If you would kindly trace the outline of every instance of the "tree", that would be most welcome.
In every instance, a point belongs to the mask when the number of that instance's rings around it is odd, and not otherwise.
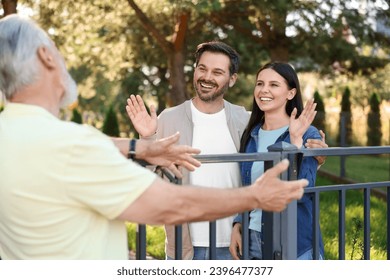
[[[78,83],[81,96],[79,106],[84,110],[104,111],[106,106],[115,101],[124,104],[127,96],[131,93],[137,93],[157,100],[159,112],[167,106],[173,106],[192,96],[193,53],[198,43],[215,39],[221,40],[235,47],[242,56],[238,82],[229,92],[227,99],[233,97],[235,102],[241,103],[241,97],[250,95],[252,90],[249,86],[253,80],[252,76],[263,63],[270,60],[288,60],[294,64],[298,71],[309,70],[320,71],[324,73],[357,73],[364,75],[388,63],[389,38],[374,29],[369,22],[373,18],[386,20],[389,16],[390,10],[379,4],[384,0],[367,1],[367,10],[362,14],[362,9],[352,5],[360,1],[340,1],[330,0],[318,1],[220,0],[200,1],[186,0],[139,0],[117,1],[94,0],[92,4],[88,1],[44,0],[37,1],[19,0],[22,4],[32,8],[35,13],[34,17],[51,35],[65,57],[71,73]],[[134,92],[126,92],[124,85],[131,84]],[[361,100],[373,91],[367,91]],[[388,88],[380,85],[375,88]],[[385,94],[378,91],[381,97]],[[124,113],[124,107],[119,109]]]
[[[106,113],[103,125],[102,132],[106,134],[107,135],[114,137],[118,137],[120,136],[118,119],[114,110],[114,106],[115,105],[111,104],[106,112]]]
[[[365,10],[358,6],[359,2],[326,0],[322,1],[279,1],[257,0],[232,0],[226,1],[223,9],[213,14],[210,19],[223,28],[229,34],[239,31],[243,35],[258,43],[258,48],[266,51],[270,60],[295,61],[303,69],[315,69],[324,71],[335,70],[353,73],[372,70],[387,64],[390,59],[365,54],[362,50],[370,46],[378,45],[388,51],[390,38],[379,31],[369,22],[380,17],[387,25],[390,11],[384,1],[367,1]]]
[[[375,93],[373,93],[370,98],[369,102],[370,106],[370,112],[368,113],[367,122],[367,146],[381,146],[382,130],[380,110],[380,103],[378,95]]]
[[[169,72],[172,102],[167,105],[180,103],[186,98],[186,94],[181,94],[180,98],[173,98],[177,93],[173,80],[186,75],[172,73],[172,68],[176,60],[177,73],[184,71],[182,66],[174,56],[182,58],[186,49],[186,38],[198,38],[199,34],[193,33],[207,30],[194,28],[201,25],[208,26],[209,33],[233,45],[243,56],[243,68],[246,74],[252,72],[266,60],[280,60],[293,62],[301,70],[319,70],[325,73],[336,71],[344,73],[368,73],[387,64],[390,60],[384,56],[368,55],[361,50],[379,43],[381,49],[389,50],[389,37],[376,31],[369,22],[375,15],[384,18],[390,14],[385,4],[372,3],[368,1],[367,8],[364,12],[350,1],[276,1],[260,0],[198,1],[194,6],[193,1],[165,1],[173,8],[169,8],[160,1],[163,9],[177,19],[176,25],[160,25],[154,14],[156,9],[151,10],[146,8],[148,1],[132,1],[127,1],[134,10],[144,29],[168,59],[167,74]],[[181,30],[180,48],[174,49],[175,42],[168,39],[177,39],[177,33]]]
[[[10,14],[17,13],[17,0],[1,0],[1,3],[3,7],[4,12],[4,16],[6,16]]]
[[[78,110],[76,109],[78,108],[74,108],[72,111],[72,116],[71,121],[77,123],[81,124],[83,123],[82,116]]]
[[[340,121],[339,130],[339,136],[341,146],[343,144],[348,146],[352,144],[352,117],[351,110],[350,91],[349,87],[346,87],[342,96],[341,105]],[[341,137],[345,137],[345,142],[344,144]]]
[[[170,105],[175,104],[175,105],[183,102],[189,98],[186,88],[184,70],[186,53],[185,42],[188,26],[190,14],[186,9],[181,9],[176,19],[177,21],[168,40],[164,34],[160,32],[146,15],[133,0],[128,0],[129,5],[135,12],[145,30],[153,37],[168,59],[167,64],[167,69],[169,72],[169,77],[171,88],[167,100]]]
[[[316,90],[314,94],[314,102],[318,104],[317,105],[316,107],[317,113],[315,119],[314,118],[313,124],[316,128],[324,131],[325,132],[326,131],[325,126],[325,118],[326,120],[325,108],[324,103],[321,96],[317,90]]]

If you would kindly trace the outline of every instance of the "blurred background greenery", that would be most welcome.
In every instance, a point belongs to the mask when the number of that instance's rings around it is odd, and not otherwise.
[[[48,32],[64,56],[70,73],[78,83],[79,97],[78,103],[62,111],[61,118],[80,123],[90,124],[113,136],[136,136],[125,111],[126,100],[129,94],[141,94],[148,105],[154,104],[160,112],[167,107],[176,105],[193,96],[192,77],[194,66],[194,51],[199,43],[212,40],[222,40],[237,49],[241,56],[238,82],[229,91],[225,98],[250,110],[256,70],[271,59],[291,62],[299,74],[304,99],[316,98],[318,112],[314,125],[326,132],[327,142],[330,146],[340,146],[340,122],[345,124],[345,145],[390,145],[390,80],[388,76],[390,69],[390,12],[388,0],[293,0],[289,1],[281,0],[120,0],[116,1],[98,0],[81,1],[55,0],[1,0],[0,17],[14,12],[33,18]],[[347,177],[363,181],[388,180],[390,159],[386,157],[373,157],[359,158],[347,157]],[[321,194],[321,222],[328,259],[337,259],[337,202],[334,194]],[[361,259],[362,221],[361,196],[355,191],[351,196],[347,225],[347,259]],[[386,206],[373,197],[372,228],[372,259],[386,259],[385,230],[382,224],[386,216]],[[162,227],[147,226],[148,253],[156,258],[164,258],[164,233]],[[339,174],[339,158],[330,156],[322,169]],[[136,225],[128,223],[129,247],[134,248]],[[332,184],[320,175],[317,185]],[[5,103],[0,97],[0,112]]]
[[[63,54],[70,72],[77,82],[80,95],[78,103],[63,112],[62,119],[72,119],[76,110],[81,116],[81,121],[103,129],[106,115],[113,112],[119,126],[118,131],[121,136],[134,136],[134,131],[125,112],[126,99],[131,93],[142,95],[148,105],[155,104],[160,113],[164,108],[179,104],[192,96],[193,53],[199,43],[211,40],[221,40],[233,46],[242,55],[238,82],[226,95],[227,100],[244,106],[250,111],[255,73],[260,66],[270,60],[281,60],[291,62],[298,71],[305,100],[314,96],[321,97],[324,103],[323,126],[330,144],[338,145],[340,115],[343,110],[342,97],[347,87],[350,92],[349,100],[351,104],[348,118],[351,124],[350,145],[373,145],[367,138],[371,96],[375,94],[379,102],[377,115],[380,122],[380,145],[389,145],[390,101],[390,80],[386,78],[390,68],[389,62],[390,38],[389,2],[385,0],[350,0],[346,1],[326,0],[274,0],[175,0],[145,0],[111,1],[101,0],[79,1],[51,0],[2,0],[0,16],[16,12],[33,18],[48,32]]]

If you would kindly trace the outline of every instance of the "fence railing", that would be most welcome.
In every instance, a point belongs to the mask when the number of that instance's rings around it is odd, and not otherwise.
[[[311,194],[313,203],[313,259],[319,259],[319,248],[320,228],[319,224],[320,208],[320,193],[333,191],[338,193],[338,259],[345,260],[346,206],[346,191],[359,189],[363,191],[363,206],[364,216],[363,229],[364,235],[363,242],[364,250],[363,255],[366,260],[370,259],[370,212],[371,206],[370,202],[371,190],[378,188],[385,188],[387,193],[386,237],[387,251],[387,259],[390,259],[390,195],[390,181],[384,181],[337,185],[330,185],[305,189],[305,193]],[[285,158],[289,159],[290,165],[287,171],[281,174],[281,180],[295,180],[298,174],[299,163],[303,157],[314,156],[339,156],[362,155],[390,155],[390,146],[364,147],[340,147],[320,149],[298,149],[294,146],[284,142],[280,142],[268,148],[269,152],[263,153],[201,155],[195,156],[203,164],[214,163],[258,161],[264,161],[265,171]],[[295,201],[288,205],[286,209],[279,213],[263,212],[264,218],[263,236],[264,242],[263,259],[296,259],[297,253],[297,202]],[[242,237],[243,259],[249,259],[249,212],[244,212],[242,223]],[[146,259],[146,231],[144,225],[138,225],[136,255],[136,259]],[[216,232],[215,221],[210,221],[210,259],[216,259]],[[175,226],[175,240],[176,244],[175,259],[182,260],[182,235],[181,226]],[[172,181],[180,182],[171,176]]]

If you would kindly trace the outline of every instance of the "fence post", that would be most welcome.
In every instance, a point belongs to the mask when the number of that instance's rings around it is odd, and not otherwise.
[[[297,202],[293,200],[282,213],[263,212],[263,233],[264,247],[263,255],[264,259],[296,259],[297,255]],[[280,161],[288,157],[290,163],[288,171],[281,175],[281,180],[293,180],[297,179],[298,171],[302,157],[302,155],[296,146],[285,142],[279,142],[268,147],[268,152],[280,152]],[[265,170],[273,166],[269,162],[265,162]],[[274,162],[273,165],[277,163],[278,162]]]
[[[175,260],[182,260],[183,255],[182,254],[182,225],[176,225],[175,228]],[[182,185],[182,179],[178,178],[175,177],[175,183],[179,185]],[[172,183],[172,180],[171,181]]]
[[[146,226],[143,224],[139,224],[137,225],[136,238],[136,259],[139,260],[146,260]]]

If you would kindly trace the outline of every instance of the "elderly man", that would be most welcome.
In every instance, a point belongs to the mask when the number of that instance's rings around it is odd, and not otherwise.
[[[288,182],[279,180],[278,175],[287,169],[288,162],[284,161],[267,172],[250,187],[231,190],[208,188],[179,187],[163,180],[148,170],[127,159],[129,139],[111,139],[93,128],[59,120],[58,116],[60,109],[76,99],[77,95],[76,86],[66,69],[63,58],[46,33],[33,22],[12,14],[0,20],[0,89],[7,99],[4,111],[0,115],[0,256],[4,259],[128,259],[125,221],[149,224],[178,224],[188,221],[211,220],[256,208],[272,211],[282,211],[291,200],[301,198],[308,181],[302,180]],[[159,147],[149,154],[145,148],[146,142],[130,142],[130,153],[148,160],[163,161],[167,166],[174,161],[191,170],[200,164],[190,156],[200,151],[186,146],[174,146],[180,136],[176,135],[155,144]],[[227,208],[226,201],[231,201]],[[175,152],[179,157],[176,161]]]

